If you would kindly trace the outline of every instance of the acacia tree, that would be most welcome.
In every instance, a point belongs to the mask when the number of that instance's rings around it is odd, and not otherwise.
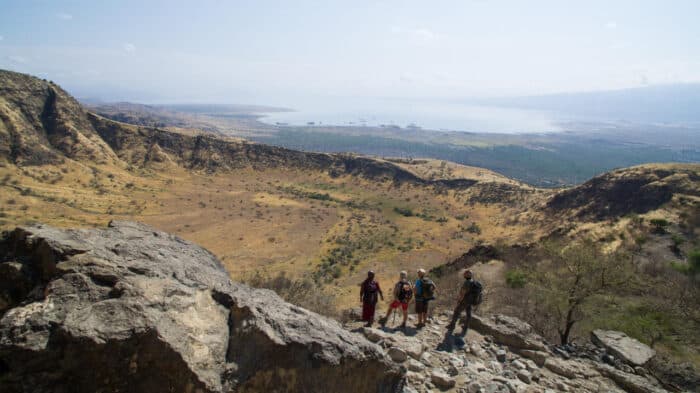
[[[544,244],[545,258],[536,268],[535,281],[535,289],[541,299],[538,312],[549,314],[550,318],[557,321],[557,330],[561,344],[568,344],[573,326],[584,317],[583,306],[595,296],[603,294],[612,289],[618,290],[629,282],[631,269],[631,259],[628,255],[620,253],[605,253],[600,251],[594,242],[588,240],[581,243],[566,244],[555,242]]]

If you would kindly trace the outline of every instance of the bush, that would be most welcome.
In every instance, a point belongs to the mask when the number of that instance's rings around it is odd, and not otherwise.
[[[671,249],[674,253],[679,254],[681,250],[680,249],[680,245],[684,243],[685,239],[681,236],[677,234],[673,234],[671,238],[672,242]]]
[[[672,267],[676,270],[684,274],[693,279],[700,277],[700,250],[696,249],[696,250],[691,251],[688,255],[686,264],[678,263],[672,263]]]
[[[414,216],[414,215],[413,211],[409,208],[394,207],[394,211],[397,213],[406,217],[410,217]]]
[[[479,226],[474,222],[472,222],[472,223],[467,229],[466,228],[467,232],[475,234],[481,234],[481,230]]]
[[[664,234],[667,233],[666,229],[670,224],[667,220],[663,219],[651,219],[650,222],[653,226],[652,231],[654,233],[660,234]]]
[[[511,269],[506,272],[506,284],[511,288],[522,288],[526,285],[527,281],[527,277],[526,273],[518,269]]]

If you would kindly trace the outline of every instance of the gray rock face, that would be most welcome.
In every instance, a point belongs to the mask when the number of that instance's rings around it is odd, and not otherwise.
[[[492,336],[496,342],[518,349],[524,349],[542,351],[547,351],[542,338],[534,333],[531,326],[518,318],[496,314],[491,316],[485,317],[474,315],[472,316],[471,325],[472,328],[482,334],[487,334]]]
[[[102,230],[61,230],[45,226],[18,228],[0,242],[0,384],[3,392],[91,392],[100,391],[145,392],[171,391],[190,392],[233,392],[288,391],[321,392],[394,391],[404,378],[401,369],[386,360],[380,348],[358,335],[346,331],[336,322],[285,302],[271,291],[257,289],[231,282],[217,259],[206,250],[173,236],[136,223],[117,222]]]
[[[615,381],[617,384],[628,392],[635,393],[658,393],[665,392],[665,390],[651,383],[648,379],[632,374],[625,373],[610,366],[601,364],[597,368],[601,374]]]
[[[592,342],[607,349],[611,353],[615,356],[635,366],[641,366],[648,362],[656,353],[653,349],[637,340],[626,335],[625,333],[617,331],[602,330],[598,329],[591,332],[591,338]]]

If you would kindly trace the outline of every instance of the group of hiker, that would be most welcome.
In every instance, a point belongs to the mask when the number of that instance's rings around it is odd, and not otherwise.
[[[417,270],[418,279],[413,283],[408,279],[407,271],[400,271],[399,280],[393,287],[393,298],[387,310],[386,315],[379,319],[379,324],[384,328],[392,312],[397,312],[400,307],[402,313],[402,321],[400,328],[406,328],[409,304],[413,301],[415,305],[415,312],[417,316],[416,328],[421,329],[427,322],[429,303],[435,299],[437,288],[434,282],[426,276],[426,271],[422,268]],[[464,280],[456,300],[457,304],[454,310],[448,330],[453,331],[457,322],[463,312],[467,314],[460,335],[466,335],[471,318],[472,307],[481,303],[482,297],[482,285],[474,279],[472,270],[465,270],[463,274]],[[360,299],[363,306],[362,311],[362,320],[366,322],[365,326],[369,327],[373,326],[376,307],[379,299],[384,300],[384,295],[373,271],[369,271],[366,278],[360,286]]]

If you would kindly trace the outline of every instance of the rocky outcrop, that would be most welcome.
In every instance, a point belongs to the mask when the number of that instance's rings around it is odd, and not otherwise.
[[[40,225],[17,229],[5,236],[0,245],[0,383],[3,392],[93,392],[97,391],[148,392],[168,391],[187,392],[251,392],[274,391],[323,392],[394,391],[404,378],[399,368],[388,360],[381,348],[358,335],[345,330],[336,322],[285,302],[272,292],[232,282],[216,258],[206,250],[173,236],[136,223],[114,221],[104,230],[62,230]]]
[[[497,314],[486,317],[474,315],[472,318],[471,327],[480,333],[492,336],[496,342],[514,348],[519,349],[541,351],[547,351],[547,347],[543,342],[543,338],[535,334],[531,326],[523,321],[516,318]]]
[[[672,199],[674,194],[682,194],[700,196],[700,189],[697,184],[700,179],[697,165],[675,165],[671,167],[662,165],[650,165],[622,169],[598,176],[579,186],[562,191],[554,195],[546,204],[545,210],[552,215],[570,214],[578,219],[597,221],[618,217],[633,213],[642,214],[657,209]]]
[[[653,349],[635,339],[628,336],[624,332],[597,329],[591,332],[591,341],[596,344],[605,348],[613,355],[634,366],[641,366],[647,363],[656,353]]]
[[[418,392],[501,392],[506,393],[529,392],[636,392],[653,393],[666,391],[651,373],[641,367],[632,370],[624,364],[606,365],[600,356],[604,350],[588,344],[583,348],[569,352],[557,347],[549,347],[536,335],[532,334],[532,328],[526,323],[515,318],[496,315],[488,317],[476,316],[480,323],[474,324],[465,338],[454,336],[447,328],[451,314],[442,312],[430,319],[430,323],[421,329],[416,329],[411,326],[416,320],[414,315],[410,315],[408,327],[404,328],[390,323],[381,329],[360,327],[361,322],[349,322],[347,328],[354,328],[387,349],[387,357],[407,368],[407,384],[404,388],[403,393]],[[416,342],[423,343],[423,349],[416,359],[414,354],[407,357],[406,353],[412,352]],[[523,346],[536,347],[542,350],[521,349]]]
[[[19,165],[36,165],[58,163],[65,157],[96,162],[109,162],[117,158],[96,132],[86,117],[86,113],[75,99],[55,84],[27,75],[4,70],[0,70],[0,161],[6,161]]]

